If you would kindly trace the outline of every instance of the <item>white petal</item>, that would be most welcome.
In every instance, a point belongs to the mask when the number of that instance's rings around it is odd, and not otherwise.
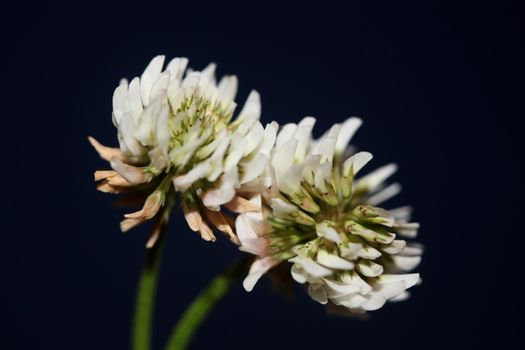
[[[213,182],[223,173],[224,169],[223,165],[224,157],[226,151],[230,142],[230,138],[226,137],[226,133],[223,133],[217,137],[221,140],[218,145],[214,152],[208,160],[210,163],[210,172],[207,177],[209,181]]]
[[[394,183],[371,196],[366,200],[367,204],[374,205],[372,206],[378,205],[388,200],[398,194],[401,190],[401,185],[398,183]]]
[[[178,57],[173,59],[167,64],[166,70],[171,72],[171,81],[176,80],[174,81],[180,82],[182,78],[184,72],[186,68],[188,63],[188,59],[184,57]]]
[[[279,151],[284,144],[292,138],[294,134],[297,127],[298,126],[294,123],[288,123],[283,126],[279,132],[276,139],[275,148],[277,152]]]
[[[410,297],[410,293],[406,291],[394,297],[389,299],[390,302],[399,302],[407,300]]]
[[[411,274],[385,274],[381,275],[378,279],[378,283],[384,284],[395,283],[401,281],[405,282],[406,286],[406,289],[410,288],[415,285],[416,285],[419,280],[419,274],[417,273],[413,273]]]
[[[229,76],[224,76],[221,80],[218,85],[219,99],[224,103],[228,103],[234,100],[237,93],[238,81],[237,77],[234,75]]]
[[[173,111],[177,111],[184,100],[186,96],[186,92],[184,88],[180,88],[178,87],[174,84],[170,84],[167,91],[168,97],[171,107]]]
[[[279,190],[284,193],[291,194],[299,192],[301,187],[301,174],[303,168],[301,164],[293,165],[286,170],[284,176],[281,177],[279,181]]]
[[[150,102],[154,101],[156,98],[162,95],[165,95],[169,85],[170,81],[170,73],[171,72],[167,71],[163,73],[162,73],[154,83],[152,86],[150,93]]]
[[[317,255],[317,262],[326,267],[334,269],[349,270],[354,269],[354,263],[351,262],[336,255],[328,253],[326,250],[320,249]]]
[[[284,201],[280,198],[272,198],[271,201],[271,207],[274,215],[279,218],[288,218],[290,214],[291,214],[297,211],[299,209],[294,205]]]
[[[402,240],[395,240],[388,245],[383,246],[381,249],[382,251],[388,254],[397,254],[405,249],[406,245],[406,241]]]
[[[178,147],[172,148],[169,153],[169,157],[170,161],[180,169],[184,168],[198,149],[203,150],[200,147],[203,143],[207,141],[207,137],[204,135],[201,137],[195,136],[194,138],[192,135],[193,126],[188,132],[186,136],[182,145]],[[202,162],[207,164],[209,171],[211,173],[213,162],[209,159]]]
[[[186,97],[190,97],[195,91],[196,90],[203,79],[201,74],[197,72],[191,72],[188,68],[188,72],[181,85],[186,91]]]
[[[367,277],[375,277],[380,275],[383,271],[383,267],[380,265],[372,261],[366,260],[361,260],[358,264],[359,272],[360,270],[361,274]]]
[[[168,157],[166,154],[166,152],[162,151],[160,147],[155,147],[148,152],[148,156],[150,160],[150,166],[160,171],[170,166]]]
[[[215,73],[217,65],[213,62],[209,64],[200,72],[202,77],[207,80],[211,82],[215,83]]]
[[[243,165],[243,173],[241,177],[240,183],[243,184],[251,181],[255,179],[262,174],[268,163],[268,159],[267,156],[259,152],[253,159]]]
[[[165,57],[164,55],[160,55],[153,58],[146,68],[140,79],[140,95],[144,105],[148,105],[150,101],[150,94],[152,86],[159,76],[161,72]]]
[[[363,293],[368,293],[372,291],[372,287],[361,278],[358,273],[354,272],[350,272],[352,273],[346,273],[342,274],[341,279],[342,282],[349,285],[353,285],[359,288],[359,290]]]
[[[224,170],[227,171],[238,164],[244,154],[245,145],[245,141],[243,137],[239,134],[235,133],[232,137],[229,147],[229,152],[224,162]]]
[[[298,140],[298,144],[295,155],[295,159],[299,161],[304,160],[311,138],[311,132],[314,126],[316,119],[312,117],[305,117],[298,124],[293,137]]]
[[[252,90],[249,95],[237,119],[237,120],[252,119],[259,119],[260,117],[261,111],[260,96],[258,92],[254,90]]]
[[[247,118],[247,119],[236,120],[233,125],[238,125],[235,131],[240,134],[240,135],[245,136],[256,122],[258,122],[258,119],[250,118],[252,119]]]
[[[128,86],[127,81],[124,80],[115,90],[113,96],[113,111],[117,127],[122,117],[126,111],[126,105],[128,97]]]
[[[370,296],[366,302],[361,306],[364,310],[368,311],[372,311],[376,310],[380,308],[385,304],[386,300],[386,298],[378,294],[375,294]]]
[[[257,123],[254,123],[251,129],[248,133],[245,138],[246,144],[244,154],[245,156],[248,155],[253,152],[262,141],[264,136],[264,129],[260,122],[255,122]]]
[[[321,140],[327,138],[331,137],[337,139],[340,133],[341,129],[341,124],[334,124],[321,138]]]
[[[375,190],[378,187],[390,176],[397,170],[397,165],[392,163],[381,167],[361,178],[356,183],[357,187],[364,187],[371,191]]]
[[[334,149],[336,143],[336,139],[334,138],[329,137],[320,142],[318,149],[313,153],[316,154],[320,154],[321,158],[320,162],[321,164],[327,162],[332,162],[333,159]]]
[[[358,152],[345,160],[343,164],[343,174],[348,175],[352,170],[352,175],[356,175],[373,157],[372,153],[366,152]]]
[[[133,155],[138,156],[143,154],[144,150],[140,143],[135,139],[134,135],[136,128],[135,123],[131,114],[125,113],[120,122],[119,131],[122,137],[124,143],[126,147]]]
[[[263,257],[265,258],[256,259],[250,268],[248,276],[244,279],[243,283],[243,287],[249,292],[253,290],[253,288],[256,283],[260,278],[264,274],[270,269],[274,266],[280,262],[270,257]]]
[[[140,118],[135,131],[134,136],[142,145],[147,146],[154,146],[156,143],[155,137],[156,133],[156,123],[161,109],[163,105],[162,101],[163,100],[159,98],[151,104],[145,108]]]
[[[225,204],[232,200],[236,193],[235,189],[239,186],[238,177],[237,167],[233,167],[227,172],[222,175],[218,187],[208,191],[203,195],[202,199],[205,206],[211,208]]]
[[[387,284],[379,284],[375,287],[378,288],[372,293],[376,295],[381,295],[383,298],[388,299],[393,298],[403,293],[406,289],[406,283],[403,281],[398,281],[400,282],[396,282]]]
[[[358,243],[348,242],[347,243],[341,244],[339,246],[340,254],[344,257],[349,260],[354,260],[359,256],[361,256],[357,254],[363,249],[363,245]],[[378,256],[382,255],[380,254],[380,252]]]
[[[303,169],[302,178],[310,184],[313,185],[314,183],[314,176],[317,168],[318,168],[321,157],[320,155],[308,155],[303,163]]]
[[[349,294],[358,292],[361,289],[357,286],[352,284],[347,284],[329,279],[324,277],[323,281],[327,284],[326,285],[330,290],[330,297],[338,297]]]
[[[301,284],[303,284],[307,281],[308,277],[306,273],[302,267],[298,264],[293,264],[291,268],[291,274],[293,279],[297,282]]]
[[[366,259],[373,260],[381,256],[381,252],[374,248],[364,244],[358,252],[358,256]]]
[[[324,305],[327,304],[328,300],[327,297],[326,292],[323,288],[319,286],[315,286],[311,284],[310,284],[308,288],[308,292],[311,298],[316,301]]]
[[[274,167],[278,185],[280,180],[284,177],[286,171],[293,163],[296,147],[297,149],[298,140],[292,139],[283,144],[281,148],[277,150],[277,152],[274,156],[272,163]]]
[[[265,154],[265,155],[269,155],[275,143],[276,137],[277,135],[278,125],[275,121],[271,123],[267,124],[265,128],[263,140],[260,147],[259,152]]]
[[[406,256],[419,256],[423,254],[424,246],[421,244],[413,242],[409,242],[406,246],[401,252],[401,255]]]
[[[196,181],[202,178],[205,178],[210,170],[210,166],[208,162],[202,162],[197,165],[191,169],[188,173],[176,177],[172,180],[177,191],[181,191],[181,192],[185,191]]]
[[[325,181],[331,182],[332,170],[332,163],[330,162],[326,162],[322,164],[316,169],[314,176],[314,182],[316,187],[322,192],[326,192],[327,190],[325,182],[327,182]]]
[[[140,82],[139,78],[134,78],[130,83],[128,93],[128,101],[127,112],[130,112],[132,114],[134,122],[137,123],[140,116],[143,110],[143,105],[142,100],[140,94]]]
[[[246,215],[239,215],[235,222],[236,232],[240,242],[241,242],[240,250],[259,256],[263,256],[266,252],[268,245],[268,241],[264,238],[258,236]]]
[[[162,150],[162,151],[167,153],[171,135],[168,123],[169,115],[169,108],[167,104],[163,103],[162,107],[159,113],[159,116],[157,122],[157,127],[156,134],[157,144]]]
[[[392,258],[396,267],[403,271],[408,271],[412,270],[418,266],[421,261],[421,257],[419,256],[392,256]]]
[[[412,207],[408,206],[404,206],[399,208],[391,209],[389,211],[390,213],[396,220],[401,221],[410,221],[411,216],[413,209]]]
[[[417,232],[420,226],[419,223],[396,223],[393,228],[395,232],[404,237],[410,238],[414,238],[417,236]]]
[[[351,117],[344,122],[341,127],[337,140],[335,148],[335,152],[338,154],[343,154],[351,139],[357,130],[362,124],[361,118]]]
[[[316,225],[316,232],[319,237],[323,237],[330,241],[334,242],[335,243],[341,243],[342,241],[340,234],[333,228],[327,225],[323,224],[320,224]]]
[[[334,298],[334,302],[339,305],[343,306],[347,308],[354,309],[362,306],[368,299],[359,294],[350,294]]]
[[[326,268],[315,262],[310,258],[299,256],[294,257],[288,260],[290,262],[299,264],[308,274],[316,278],[323,277],[330,275],[332,271]]]

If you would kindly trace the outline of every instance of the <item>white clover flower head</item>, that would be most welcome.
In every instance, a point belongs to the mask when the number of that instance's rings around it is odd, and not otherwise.
[[[241,243],[240,249],[257,255],[244,282],[245,289],[250,291],[258,279],[272,267],[283,261],[292,262],[291,275],[296,282],[308,284],[308,292],[313,299],[323,304],[331,303],[353,312],[363,312],[380,308],[388,301],[402,300],[408,296],[407,289],[415,285],[420,279],[418,273],[406,273],[416,267],[421,260],[422,246],[402,239],[415,237],[419,224],[409,222],[410,208],[404,207],[388,211],[377,206],[400,192],[400,184],[385,185],[385,180],[397,170],[394,164],[386,165],[360,178],[356,176],[373,157],[369,152],[358,152],[343,160],[348,143],[361,124],[360,118],[350,118],[340,125],[336,124],[318,140],[312,140],[311,133],[316,119],[307,117],[297,124],[287,124],[279,132],[271,161],[274,180],[271,188],[266,194],[253,196],[252,201],[258,203],[262,210],[241,214],[236,221],[237,232]]]
[[[101,145],[92,137],[90,141],[102,158],[110,162],[112,170],[96,171],[95,176],[99,190],[112,193],[127,192],[141,193],[147,198],[141,211],[127,214],[120,226],[125,231],[158,215],[161,208],[171,209],[174,193],[179,193],[182,207],[191,230],[200,232],[202,238],[209,241],[215,241],[212,226],[229,235],[232,241],[238,242],[231,226],[233,220],[220,211],[221,205],[226,205],[234,212],[241,212],[247,209],[236,195],[238,191],[248,192],[271,185],[271,177],[267,165],[276,136],[278,127],[275,122],[263,127],[259,121],[261,110],[259,94],[255,91],[251,92],[236,119],[232,120],[236,105],[235,100],[238,82],[236,76],[224,76],[217,85],[215,78],[215,64],[211,64],[201,71],[186,70],[188,58],[176,58],[171,60],[163,70],[164,56],[155,56],[141,76],[128,81],[123,79],[113,94],[113,122],[118,130],[119,148],[112,148]]]

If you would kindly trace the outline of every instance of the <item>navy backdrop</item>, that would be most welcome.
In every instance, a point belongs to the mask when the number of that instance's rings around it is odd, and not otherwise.
[[[0,349],[128,349],[129,331],[136,283],[147,237],[146,227],[121,235],[117,225],[124,210],[111,206],[115,198],[95,191],[91,173],[104,165],[85,139],[90,134],[106,144],[116,145],[116,132],[111,122],[111,96],[121,77],[137,77],[154,55],[188,56],[192,67],[203,68],[210,60],[218,63],[218,74],[237,74],[240,81],[239,101],[243,101],[253,87],[261,93],[264,123],[275,119],[283,123],[311,115],[318,117],[316,134],[354,114],[365,121],[353,142],[374,154],[373,167],[395,160],[401,166],[394,179],[403,183],[403,192],[392,204],[413,204],[416,220],[422,223],[420,238],[427,248],[420,269],[424,282],[407,302],[387,305],[366,321],[327,316],[322,306],[310,300],[299,287],[293,299],[286,299],[266,278],[249,294],[238,284],[205,322],[193,344],[193,349],[308,349],[321,348],[384,349],[478,348],[486,344],[517,349],[523,326],[520,316],[523,312],[522,226],[523,156],[518,150],[522,130],[517,123],[524,111],[522,79],[523,15],[518,6],[506,1],[491,5],[433,1],[392,4],[358,2],[342,6],[319,2],[316,7],[295,3],[275,5],[252,4],[242,6],[171,3],[160,4],[128,2],[82,5],[73,2],[59,5],[26,3],[4,11],[5,58],[12,60],[3,68],[4,82],[4,118],[17,124],[3,133],[9,144],[4,172],[9,178],[6,187],[17,191],[3,202],[16,212],[4,219],[3,240],[6,272],[3,276]],[[210,245],[188,230],[180,214],[176,213],[169,231],[155,320],[155,349],[161,349],[168,333],[185,306],[206,283],[241,254],[224,238]]]

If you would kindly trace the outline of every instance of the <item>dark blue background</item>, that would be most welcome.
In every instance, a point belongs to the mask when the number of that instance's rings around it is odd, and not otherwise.
[[[154,55],[188,56],[192,67],[201,68],[210,61],[219,63],[219,74],[237,73],[240,80],[239,101],[244,101],[250,89],[255,88],[262,94],[263,121],[296,121],[307,114],[318,117],[317,133],[353,114],[365,119],[354,143],[374,154],[373,167],[395,160],[401,168],[394,178],[404,185],[403,193],[391,204],[413,204],[416,219],[422,223],[420,239],[427,247],[420,270],[425,283],[413,290],[413,298],[404,303],[387,305],[366,321],[326,316],[322,306],[312,301],[298,288],[294,300],[288,300],[265,280],[249,295],[238,285],[207,319],[193,345],[193,349],[313,349],[317,348],[382,349],[478,348],[487,345],[517,348],[523,328],[523,201],[523,155],[518,149],[523,130],[517,121],[523,117],[523,15],[518,6],[505,1],[483,6],[478,3],[430,1],[399,4],[356,2],[343,7],[321,2],[314,7],[295,4],[237,6],[173,1],[163,4],[123,2],[113,4],[69,5],[24,4],[4,12],[5,58],[11,61],[3,68],[4,82],[3,119],[16,121],[15,134],[4,125],[3,133],[8,142],[3,166],[7,190],[16,190],[3,201],[17,213],[4,218],[2,255],[6,272],[2,278],[1,349],[127,349],[136,282],[147,236],[146,227],[121,235],[117,225],[124,210],[111,207],[115,198],[95,191],[91,172],[105,166],[88,144],[85,136],[94,135],[105,144],[116,144],[116,133],[111,121],[111,96],[120,78],[138,76]],[[160,350],[172,325],[195,293],[240,254],[224,238],[213,244],[201,241],[176,213],[172,221],[161,278],[155,324],[155,347]]]

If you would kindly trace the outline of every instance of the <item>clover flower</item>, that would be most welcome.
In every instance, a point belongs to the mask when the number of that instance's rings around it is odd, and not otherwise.
[[[224,76],[217,85],[214,77],[216,65],[212,63],[201,71],[186,70],[188,58],[176,58],[171,60],[163,71],[164,56],[157,56],[149,64],[141,76],[128,81],[123,79],[113,94],[113,122],[118,131],[119,148],[106,147],[90,137],[90,142],[102,158],[110,162],[112,170],[103,170],[95,172],[98,189],[104,192],[127,194],[127,199],[138,199],[144,202],[142,209],[126,215],[120,226],[123,232],[153,218],[157,218],[156,222],[165,223],[169,211],[174,204],[175,193],[179,193],[180,201],[190,228],[200,232],[202,238],[209,241],[215,241],[212,226],[227,234],[233,242],[238,242],[232,227],[233,219],[219,209],[224,205],[234,214],[254,209],[249,202],[236,195],[238,191],[249,193],[271,185],[271,178],[267,165],[278,127],[276,123],[270,123],[264,129],[259,120],[261,109],[259,93],[252,90],[236,119],[232,120],[236,106],[235,99],[238,82],[236,76]],[[155,227],[147,246],[154,245],[159,231]]]
[[[340,125],[336,124],[318,140],[312,140],[311,133],[316,119],[307,117],[297,124],[286,124],[278,134],[271,162],[273,181],[271,189],[260,194],[254,194],[248,199],[261,210],[244,213],[238,216],[236,222],[237,233],[241,243],[241,250],[257,255],[243,284],[247,291],[251,291],[258,279],[272,267],[284,261],[291,262],[291,275],[298,283],[307,283],[310,296],[322,304],[330,303],[354,312],[363,312],[380,308],[388,301],[403,300],[409,295],[406,290],[419,282],[419,274],[407,272],[415,268],[421,260],[422,248],[419,244],[409,243],[399,237],[413,238],[417,235],[418,223],[409,223],[410,207],[404,207],[388,211],[377,206],[401,191],[399,184],[385,185],[385,180],[397,170],[394,164],[383,166],[363,177],[355,177],[372,158],[369,152],[358,152],[343,160],[348,143],[361,124],[361,119],[351,118]]]

